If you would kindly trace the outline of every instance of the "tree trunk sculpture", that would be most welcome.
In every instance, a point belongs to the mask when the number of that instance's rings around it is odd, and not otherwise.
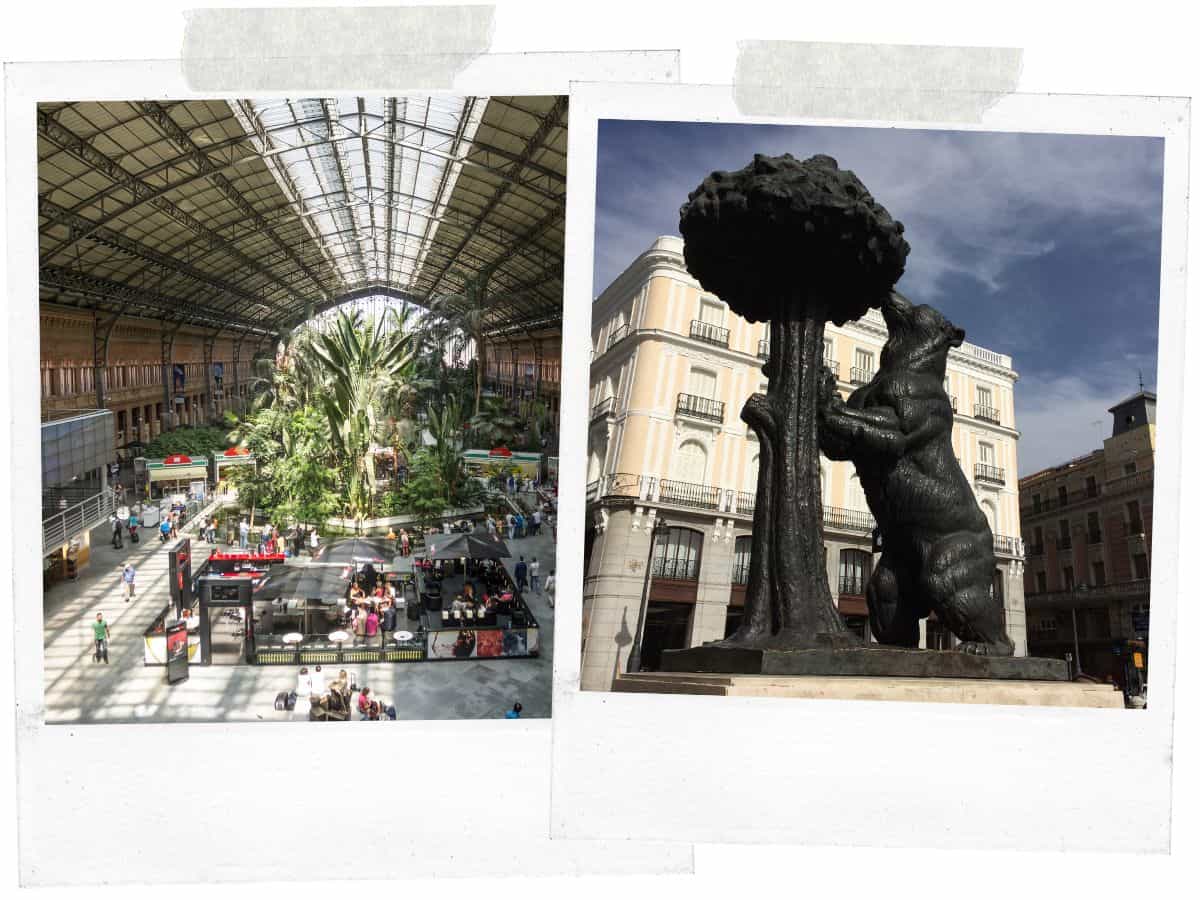
[[[878,205],[855,175],[824,155],[805,160],[757,155],[749,166],[736,172],[713,172],[681,208],[680,230],[685,239],[685,263],[704,288],[717,294],[738,314],[752,321],[769,321],[768,391],[751,397],[740,414],[761,442],[750,567],[743,624],[723,645],[740,647],[797,649],[855,644],[833,604],[824,563],[817,409],[822,398],[824,331],[827,320],[840,325],[881,304],[902,273],[909,248],[903,237],[903,226]]]

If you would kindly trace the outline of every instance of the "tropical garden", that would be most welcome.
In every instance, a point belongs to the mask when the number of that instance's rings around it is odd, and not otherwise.
[[[311,320],[280,338],[273,357],[257,360],[252,404],[241,414],[227,413],[223,427],[185,428],[162,434],[147,450],[147,456],[219,454],[231,444],[249,449],[257,465],[232,467],[224,475],[237,488],[240,504],[247,513],[261,512],[273,520],[312,524],[336,517],[354,520],[409,514],[421,522],[485,502],[485,481],[471,475],[464,462],[463,448],[504,447],[542,451],[554,426],[543,403],[511,401],[486,393],[481,348],[485,347],[480,306],[435,303],[428,312],[392,305],[376,316],[346,308],[321,320]],[[464,363],[461,356],[469,340],[476,349],[475,357]],[[499,470],[485,473],[492,478],[506,474]]]

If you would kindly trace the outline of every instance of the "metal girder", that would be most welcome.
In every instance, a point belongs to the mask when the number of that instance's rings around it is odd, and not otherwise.
[[[150,261],[162,268],[180,274],[217,291],[253,303],[261,303],[261,298],[227,281],[204,272],[184,261],[156,250],[103,226],[92,228],[86,239],[113,247],[136,257]],[[39,197],[39,214],[72,228],[85,229],[93,224],[90,220],[54,203],[47,198]]]
[[[465,235],[431,283],[429,290],[431,294],[437,289],[454,261],[478,231],[482,224],[510,190],[512,185],[508,178],[514,177],[531,162],[532,156],[541,149],[551,130],[558,125],[560,118],[567,110],[567,98],[561,95],[539,124],[537,129],[527,142],[522,152],[510,165],[506,171],[506,180],[503,180],[484,209],[480,211],[474,225]],[[561,216],[565,208],[565,200],[558,204],[558,215]]]
[[[62,266],[42,266],[39,270],[40,285],[85,296],[96,297],[112,303],[135,305],[163,314],[164,321],[173,320],[181,314],[181,301],[123,283],[84,274]],[[262,323],[240,317],[223,310],[194,303],[188,303],[191,313],[190,318],[199,323],[215,327],[223,325],[235,325],[257,332],[270,332],[270,328]]]
[[[127,207],[124,211],[145,203],[198,236],[207,250],[226,253],[248,269],[259,273],[272,282],[280,284],[287,292],[299,298],[299,293],[279,275],[263,266],[163,196],[169,189],[158,191],[127,171],[115,161],[72,132],[43,110],[38,108],[37,115],[39,132],[53,143],[90,166],[131,194],[137,202]],[[89,236],[93,229],[102,227],[100,223],[93,223],[90,229],[76,233],[68,243],[58,246],[44,258],[59,253],[78,241]]]
[[[334,140],[335,127],[341,128],[340,118],[335,125],[334,116],[330,110],[330,101],[323,98],[320,102],[323,113],[328,139],[328,146],[333,157],[342,194],[345,199],[349,202],[351,180],[347,175],[338,142]],[[357,221],[354,216],[350,215],[351,224],[355,235],[354,248],[357,252],[356,261],[365,279],[367,272],[366,263],[362,256],[362,238],[359,232]]]
[[[387,168],[385,184],[385,201],[386,211],[385,226],[388,236],[386,247],[384,274],[386,280],[390,282],[392,277],[392,263],[394,243],[391,238],[393,230],[395,187],[395,134],[397,105],[396,98],[388,98],[386,107],[388,111],[387,131],[388,135]],[[364,137],[364,157],[367,155]]]
[[[154,101],[146,101],[139,104],[143,112],[162,129],[166,135],[197,167],[202,172],[206,173],[221,193],[279,247],[310,280],[318,292],[325,293],[326,289],[319,278],[296,252],[276,235],[272,226],[234,186],[211,160],[192,140],[185,130],[174,121],[165,107]]]

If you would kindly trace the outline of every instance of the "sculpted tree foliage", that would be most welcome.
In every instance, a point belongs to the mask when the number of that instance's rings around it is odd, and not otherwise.
[[[742,409],[743,418],[760,440],[760,463],[744,624],[725,643],[735,646],[800,648],[854,643],[832,602],[824,563],[817,410],[821,398],[825,323],[842,324],[881,304],[902,274],[909,249],[901,226],[876,202],[859,179],[827,155],[799,161],[787,154],[780,157],[755,156],[752,164],[735,172],[713,172],[689,197],[679,214],[686,266],[704,288],[720,296],[734,312],[754,322],[770,322],[770,352],[764,370],[770,380],[766,395],[753,395]]]

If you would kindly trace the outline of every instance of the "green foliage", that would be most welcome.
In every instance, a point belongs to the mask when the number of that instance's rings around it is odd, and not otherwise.
[[[482,449],[511,445],[521,429],[521,422],[510,410],[506,401],[498,397],[485,397],[480,400],[479,410],[469,421],[470,440]]]
[[[173,454],[183,454],[193,457],[204,457],[209,458],[222,452],[228,447],[225,437],[225,433],[221,428],[203,426],[205,427],[183,427],[163,433],[148,443],[143,454],[150,459],[161,459]]]

